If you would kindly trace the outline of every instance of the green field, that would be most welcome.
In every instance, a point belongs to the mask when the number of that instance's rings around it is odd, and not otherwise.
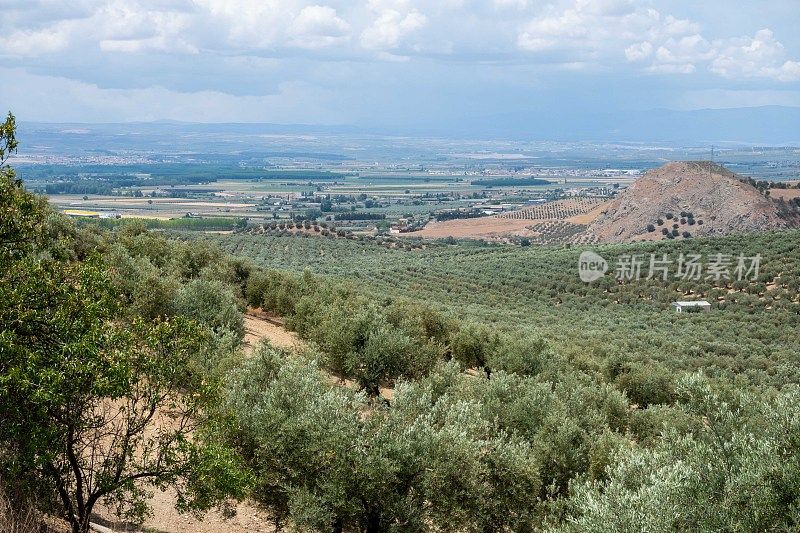
[[[735,290],[715,289],[713,281],[645,280],[619,285],[612,279],[589,285],[582,283],[576,274],[580,248],[521,247],[464,243],[454,245],[432,244],[421,250],[390,249],[368,242],[334,239],[238,235],[195,237],[218,244],[228,253],[250,258],[263,267],[300,272],[306,269],[356,286],[377,299],[402,298],[423,302],[464,320],[479,320],[503,331],[537,332],[553,342],[559,351],[575,358],[614,355],[640,361],[657,361],[674,369],[700,369],[729,377],[739,373],[753,383],[800,383],[800,314],[798,299],[800,276],[800,232],[793,231],[680,242],[592,247],[609,260],[623,254],[701,254],[762,255],[760,281]],[[709,314],[678,315],[670,308],[671,301],[710,296],[716,308]],[[778,279],[778,287],[764,286]]]

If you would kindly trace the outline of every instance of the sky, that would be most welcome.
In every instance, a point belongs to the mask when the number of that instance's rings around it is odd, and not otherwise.
[[[111,122],[173,120],[195,122],[253,122],[418,127],[519,112],[616,112],[664,109],[682,110],[773,105],[800,106],[800,11],[797,0],[744,1],[630,0],[99,0],[0,0],[0,108],[9,108],[22,121],[65,122]]]

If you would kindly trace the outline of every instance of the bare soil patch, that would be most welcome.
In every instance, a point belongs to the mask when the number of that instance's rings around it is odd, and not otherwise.
[[[492,238],[513,235],[523,235],[527,232],[526,227],[532,224],[533,220],[515,219],[503,219],[491,216],[468,219],[461,219],[430,223],[422,230],[398,235],[401,236],[431,238],[445,238],[451,236],[455,238]]]
[[[287,331],[283,325],[283,321],[260,310],[253,309],[249,309],[245,315],[245,330],[244,347],[246,351],[251,352],[263,338],[269,339],[272,344],[278,347],[285,348],[293,348],[301,346],[303,343],[295,333]]]
[[[770,196],[775,199],[782,198],[787,201],[796,198],[800,197],[800,189],[770,189]]]

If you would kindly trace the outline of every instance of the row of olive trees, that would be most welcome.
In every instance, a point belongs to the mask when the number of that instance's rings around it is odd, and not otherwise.
[[[478,368],[490,377],[494,368],[530,375],[540,372],[550,358],[556,357],[539,337],[513,338],[496,334],[487,327],[472,323],[462,324],[424,305],[406,300],[389,299],[379,303],[346,285],[327,283],[306,271],[302,276],[278,271],[255,272],[248,282],[246,293],[250,305],[260,307],[285,317],[287,325],[303,338],[316,344],[324,356],[322,364],[337,375],[356,380],[370,395],[377,396],[380,386],[389,385],[399,378],[413,379],[426,376],[440,360],[456,359],[464,368]]]
[[[800,396],[796,387],[766,397],[714,384],[699,375],[683,377],[677,386],[678,402],[632,411],[625,397],[612,387],[586,381],[586,375],[562,368],[547,371],[553,380],[497,371],[491,380],[463,373],[455,363],[439,364],[426,378],[398,383],[391,405],[376,404],[362,393],[333,384],[316,363],[325,357],[315,352],[297,355],[264,346],[231,375],[225,406],[233,421],[222,434],[238,449],[254,481],[251,496],[270,511],[276,526],[324,532],[439,531],[642,531],[792,530],[798,523],[800,464]]]
[[[405,382],[397,388],[391,407],[372,404],[366,395],[333,384],[313,361],[313,354],[304,357],[288,355],[265,346],[232,375],[227,404],[237,423],[229,428],[227,439],[239,449],[255,479],[252,496],[270,511],[277,525],[323,532],[360,531],[371,533],[390,531],[531,531],[543,513],[538,496],[543,490],[542,454],[536,445],[497,424],[480,399],[480,391],[455,392],[457,388],[470,385],[454,365],[444,366],[420,382]]]

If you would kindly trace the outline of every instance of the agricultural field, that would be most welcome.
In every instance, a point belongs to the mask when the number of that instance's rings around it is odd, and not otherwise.
[[[497,215],[501,218],[529,220],[565,220],[592,212],[598,207],[607,202],[606,198],[597,198],[588,197],[584,198],[573,198],[548,202],[531,206],[519,210]]]
[[[491,240],[501,242],[510,242],[525,239],[527,243],[542,244],[561,244],[569,242],[594,242],[591,236],[581,234],[586,230],[586,226],[598,216],[607,202],[605,198],[585,197],[576,197],[549,201],[495,215],[430,222],[421,230],[403,235],[427,239],[447,238],[447,237]]]
[[[454,245],[438,244],[419,249],[393,249],[367,242],[335,239],[235,235],[191,237],[216,244],[231,254],[251,259],[261,267],[302,272],[306,270],[356,286],[379,298],[403,298],[426,303],[454,316],[480,320],[502,331],[526,331],[545,336],[561,352],[580,358],[582,353],[619,354],[634,360],[655,362],[676,368],[705,370],[720,375],[742,374],[754,383],[800,382],[798,354],[800,350],[798,296],[800,289],[800,250],[795,244],[800,236],[796,231],[689,241],[591,247],[608,259],[633,254],[678,256],[682,253],[763,255],[758,281],[718,287],[714,282],[652,279],[620,284],[611,279],[599,284],[583,284],[577,277],[578,257],[583,247],[517,247],[464,242]],[[669,303],[686,298],[712,297],[716,309],[706,316],[676,316]],[[724,332],[737,331],[736,337]]]

